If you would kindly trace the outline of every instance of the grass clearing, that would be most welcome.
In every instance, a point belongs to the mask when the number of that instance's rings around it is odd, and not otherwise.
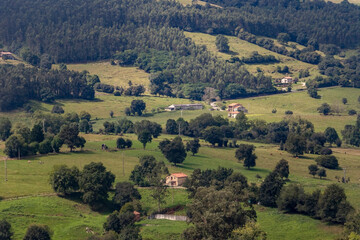
[[[188,32],[184,32],[186,36],[190,38],[198,45],[205,45],[210,52],[219,57],[225,60],[230,59],[233,55],[240,58],[243,57],[249,57],[252,52],[256,51],[260,54],[265,55],[273,55],[281,61],[280,63],[270,64],[257,64],[245,65],[246,67],[251,73],[256,74],[258,66],[264,71],[265,75],[269,75],[275,78],[280,78],[285,75],[277,72],[276,71],[277,66],[284,67],[285,65],[288,66],[292,74],[290,75],[297,77],[299,71],[307,69],[310,73],[312,78],[317,75],[319,75],[319,72],[317,66],[299,61],[293,58],[282,55],[268,50],[259,46],[240,39],[236,37],[226,36],[229,40],[230,52],[233,54],[222,53],[217,50],[215,43],[216,36],[202,33]],[[301,45],[297,45],[300,46],[301,49]]]
[[[102,83],[108,84],[116,86],[120,86],[126,88],[128,87],[128,82],[131,81],[135,85],[144,85],[147,90],[149,85],[149,74],[142,70],[135,67],[123,67],[116,65],[111,65],[109,61],[104,62],[98,62],[82,64],[68,64],[67,69],[81,72],[86,70],[92,75],[97,75]],[[58,67],[57,65],[54,67]]]

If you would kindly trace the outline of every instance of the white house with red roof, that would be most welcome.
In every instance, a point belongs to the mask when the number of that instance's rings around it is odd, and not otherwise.
[[[166,177],[166,185],[169,186],[173,187],[182,186],[188,177],[186,174],[182,173],[174,173]]]
[[[281,82],[283,84],[289,84],[293,83],[293,78],[288,76],[287,76],[283,78],[282,77]]]
[[[236,118],[237,115],[241,112],[247,113],[249,111],[241,104],[237,103],[233,103],[229,105],[227,110],[228,112],[228,117]]]

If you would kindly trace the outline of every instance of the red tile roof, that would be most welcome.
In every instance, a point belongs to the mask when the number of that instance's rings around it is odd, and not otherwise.
[[[239,114],[241,112],[238,111],[234,111],[236,112],[228,112],[231,114]]]
[[[180,178],[189,177],[185,174],[183,173],[174,173],[170,175]]]

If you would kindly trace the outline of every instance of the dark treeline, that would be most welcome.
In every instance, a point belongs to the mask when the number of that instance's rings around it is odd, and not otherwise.
[[[240,27],[253,34],[274,37],[281,33],[285,32],[289,34],[292,40],[305,44],[310,40],[319,43],[329,43],[344,47],[357,46],[360,32],[360,7],[344,1],[341,5],[323,1],[312,1],[286,0],[282,1],[264,0],[228,1],[208,0],[212,2],[225,6],[223,9],[197,6],[185,7],[173,1],[146,1],[142,0],[132,1],[126,0],[122,1],[106,0],[95,2],[91,2],[83,0],[74,2],[49,0],[45,1],[19,1],[3,0],[0,6],[0,13],[8,18],[2,18],[0,31],[1,41],[7,45],[21,45],[25,43],[30,47],[40,53],[47,52],[53,56],[57,56],[58,61],[94,60],[100,58],[111,57],[113,50],[120,50],[126,46],[130,36],[136,34],[133,30],[139,27],[157,27],[161,26],[176,27],[184,30],[233,35],[236,28]],[[235,6],[238,8],[225,8],[227,6]],[[59,48],[64,52],[58,52]]]
[[[244,31],[244,29],[237,29],[236,33],[239,38],[241,39],[260,46],[271,51],[297,59],[301,61],[313,64],[318,64],[321,60],[321,55],[315,52],[315,51],[318,46],[316,42],[309,42],[307,47],[301,50],[295,48],[295,50],[291,51],[292,50],[287,50],[285,46],[279,46],[275,44],[274,40],[270,39],[256,37],[255,35],[248,32]]]
[[[261,35],[275,38],[280,32],[288,33],[291,40],[303,44],[310,42],[314,42],[326,44],[334,44],[341,47],[352,47],[358,45],[360,25],[360,10],[359,6],[352,4],[345,0],[341,4],[337,4],[320,0],[313,1],[307,0],[303,1],[295,0],[284,0],[280,1],[272,0],[205,0],[205,1],[227,7],[235,7],[235,9],[229,8],[225,8],[225,10],[241,13],[243,21],[241,26],[247,31],[257,35]]]
[[[6,111],[21,106],[29,100],[37,100],[46,102],[50,102],[59,98],[71,98],[94,99],[94,91],[92,85],[87,83],[87,73],[81,73],[65,70],[48,70],[29,67],[25,67],[22,63],[16,66],[10,65],[0,65],[0,111]]]
[[[104,0],[96,3],[84,1],[70,2],[62,1],[58,2],[50,1],[26,2],[2,2],[1,10],[6,10],[7,19],[20,19],[17,23],[10,23],[6,20],[0,22],[0,41],[12,51],[16,51],[26,46],[34,54],[39,56],[40,60],[44,54],[51,56],[53,62],[67,62],[90,61],[114,57],[123,65],[136,65],[148,72],[168,72],[173,82],[172,90],[166,90],[166,95],[183,94],[180,88],[176,88],[181,84],[201,84],[201,88],[212,87],[218,89],[220,98],[228,84],[235,83],[242,86],[248,91],[255,93],[274,92],[270,78],[262,75],[254,76],[238,63],[227,63],[213,56],[202,46],[197,46],[178,29],[205,31],[203,24],[209,26],[213,20],[202,14],[208,11],[214,15],[218,13],[216,9],[208,9],[186,8],[176,2],[158,1],[120,1]],[[226,13],[221,16],[225,24],[219,24],[225,28],[230,24],[225,21]],[[238,24],[231,23],[232,29]],[[24,13],[18,16],[19,11]],[[38,61],[33,62],[37,65]]]

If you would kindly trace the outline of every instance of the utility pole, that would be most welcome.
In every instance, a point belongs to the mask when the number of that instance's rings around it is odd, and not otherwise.
[[[5,165],[5,182],[8,181],[7,178],[7,156],[4,161]]]
[[[343,183],[347,182],[346,181],[346,168],[343,168],[344,172]]]
[[[45,120],[44,118],[42,122],[43,124],[43,132],[45,135]]]
[[[123,164],[123,176],[125,176],[125,172],[124,163],[124,152],[122,152]]]

